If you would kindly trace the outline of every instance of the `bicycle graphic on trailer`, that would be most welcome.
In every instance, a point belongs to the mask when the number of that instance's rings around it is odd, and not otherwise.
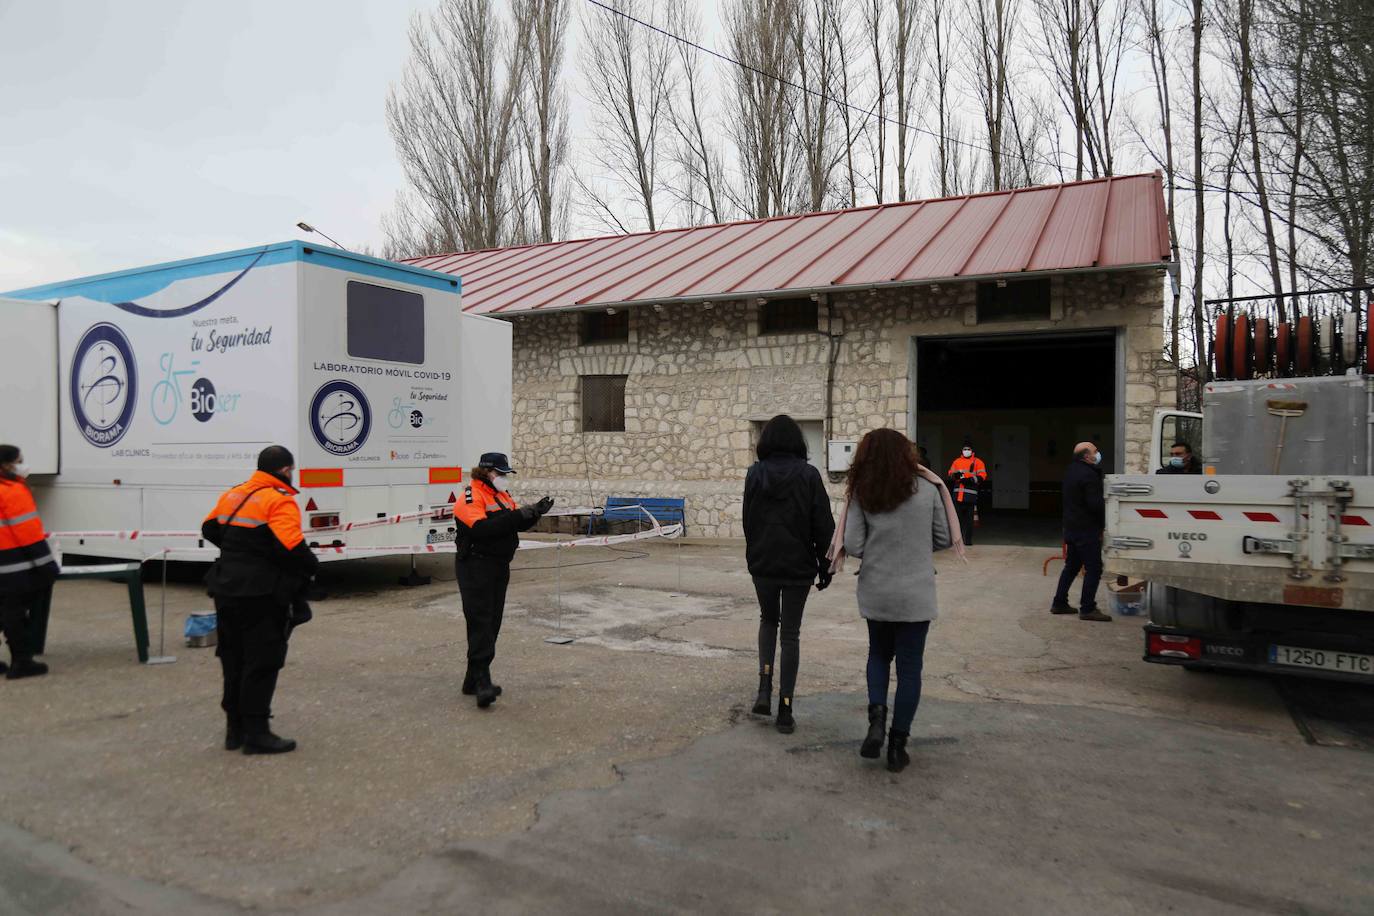
[[[160,356],[159,363],[165,377],[153,386],[151,394],[151,408],[154,419],[160,425],[169,425],[176,417],[180,407],[185,398],[181,389],[181,377],[195,375],[199,360],[191,360],[189,369],[174,370],[174,353],[167,352]]]

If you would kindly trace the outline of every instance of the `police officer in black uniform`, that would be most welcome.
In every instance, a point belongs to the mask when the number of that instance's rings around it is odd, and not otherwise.
[[[519,533],[532,527],[553,506],[553,498],[546,497],[533,507],[520,507],[509,493],[507,479],[515,473],[505,453],[483,453],[455,508],[457,535],[456,573],[466,625],[468,646],[467,670],[462,686],[463,695],[475,695],[478,708],[488,708],[503,691],[492,683],[490,669],[503,618],[505,598],[510,576],[510,564],[519,546]]]

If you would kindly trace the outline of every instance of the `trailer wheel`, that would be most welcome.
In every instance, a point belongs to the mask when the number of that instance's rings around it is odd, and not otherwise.
[[[1232,344],[1230,331],[1231,323],[1229,317],[1225,315],[1219,315],[1216,320],[1214,340],[1214,368],[1217,378],[1228,379],[1232,377],[1230,373],[1230,360]]]
[[[1265,318],[1256,318],[1254,325],[1254,373],[1257,377],[1265,375],[1270,371],[1273,352],[1273,344],[1269,320]]]
[[[1315,342],[1313,323],[1311,317],[1305,316],[1298,319],[1296,328],[1295,369],[1300,374],[1310,374],[1313,370]]]
[[[1232,340],[1232,350],[1231,367],[1233,376],[1238,379],[1246,380],[1251,377],[1249,354],[1250,334],[1250,325],[1249,316],[1243,313],[1236,316],[1233,321],[1231,330]]]
[[[1279,323],[1275,344],[1275,373],[1277,377],[1288,377],[1292,370],[1292,327],[1287,321]]]

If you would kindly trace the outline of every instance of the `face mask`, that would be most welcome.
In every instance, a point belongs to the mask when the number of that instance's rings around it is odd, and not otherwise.
[[[1169,461],[1170,466],[1175,467],[1183,467],[1185,463],[1184,457],[1178,456],[1172,456]]]
[[[30,471],[27,465],[21,462],[18,462],[12,465],[12,472],[18,479],[26,479],[29,475]]]
[[[1094,454],[1093,464],[1100,465],[1102,461],[1102,454],[1100,451]]]
[[[500,493],[508,493],[508,483],[504,475],[495,475],[491,481],[493,489]]]
[[[967,448],[962,450],[962,457],[968,458],[972,456],[972,450]]]

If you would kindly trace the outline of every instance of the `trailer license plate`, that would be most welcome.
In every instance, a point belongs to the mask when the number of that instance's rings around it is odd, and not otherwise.
[[[1374,675],[1374,655],[1359,654],[1317,649],[1274,645],[1270,646],[1270,662],[1274,664],[1292,666],[1314,668],[1341,672]]]

